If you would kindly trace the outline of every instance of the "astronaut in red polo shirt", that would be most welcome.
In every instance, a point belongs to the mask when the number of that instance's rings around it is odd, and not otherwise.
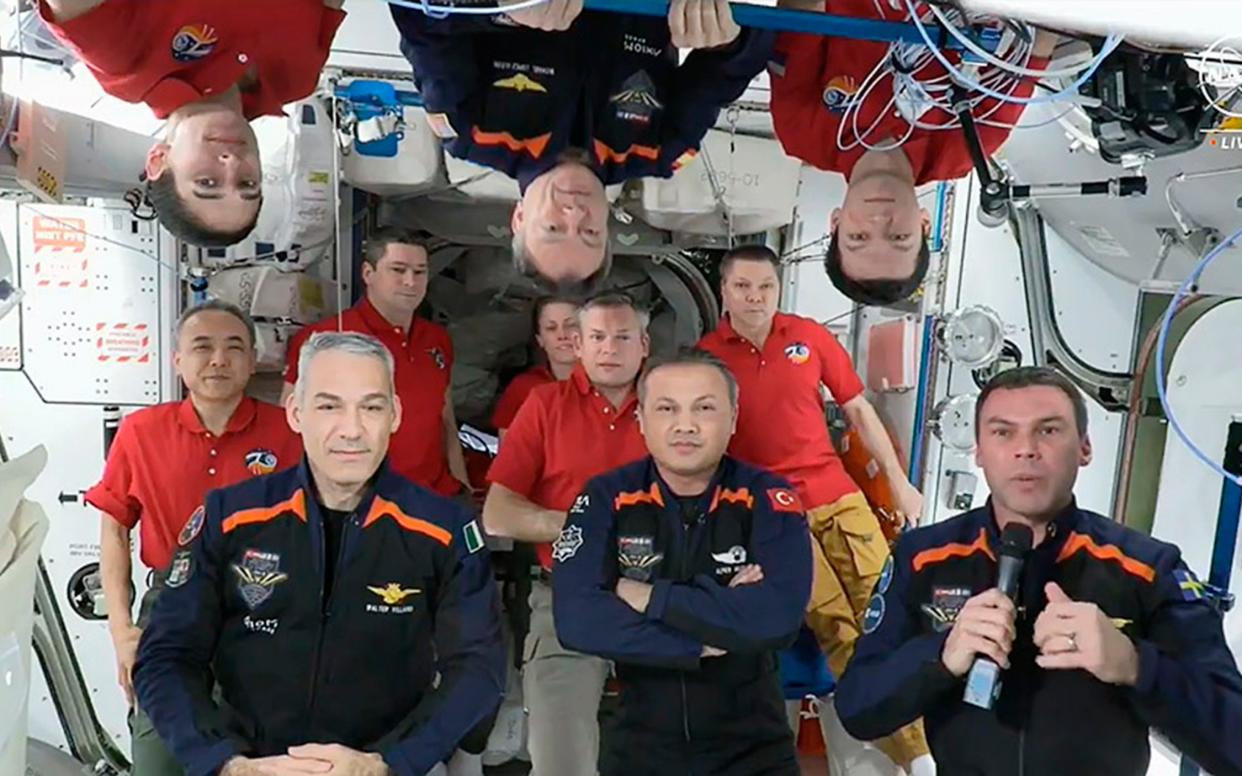
[[[202,504],[207,491],[298,464],[302,450],[300,439],[288,426],[283,409],[246,397],[244,391],[256,365],[254,325],[243,312],[229,304],[212,301],[186,311],[177,324],[175,365],[190,398],[138,410],[125,417],[109,450],[102,480],[87,492],[84,500],[102,512],[100,572],[110,631],[116,653],[118,680],[132,707],[135,703],[132,674],[139,638],[156,597],[164,588],[164,573],[176,548],[192,539],[203,518]],[[134,708],[130,718],[133,776],[179,776],[183,770],[162,743],[142,709]],[[155,572],[152,586],[141,602],[139,621],[135,626],[130,605],[131,566],[130,535],[136,526],[140,533],[140,561]]]
[[[490,535],[534,543],[544,575],[532,584],[530,626],[524,650],[523,697],[529,713],[529,746],[534,774],[541,776],[582,776],[596,772],[599,753],[598,705],[608,670],[604,659],[567,650],[558,642],[553,620],[550,576],[553,554],[550,543],[558,539],[577,496],[590,478],[645,456],[647,450],[637,423],[635,381],[649,349],[648,315],[625,293],[605,292],[586,301],[579,312],[580,329],[576,338],[580,363],[567,380],[535,388],[515,417],[488,474],[492,484],[483,511],[484,528]]]
[[[308,96],[316,87],[333,37],[345,15],[340,9],[343,0],[265,0],[260,4],[209,0],[38,0],[41,16],[53,34],[71,48],[88,67],[106,92],[128,102],[142,102],[167,123],[165,137],[150,149],[145,167],[148,194],[162,225],[180,239],[203,247],[223,247],[242,241],[255,226],[262,198],[259,150],[249,120],[266,115],[282,115],[282,105]]]
[[[924,48],[799,33],[781,33],[770,68],[774,129],[786,153],[821,169],[842,173],[849,180],[845,201],[832,213],[825,269],[836,288],[860,303],[882,305],[904,300],[918,289],[928,268],[930,217],[916,199],[915,187],[927,182],[955,180],[968,174],[973,168],[963,130],[931,128],[957,123],[954,115],[930,103],[927,91],[915,84],[949,76]],[[856,17],[904,21],[908,18],[905,0],[779,0],[779,6]],[[986,97],[974,104],[973,112],[985,154],[993,154],[1007,138],[1026,106]],[[976,79],[1003,78],[989,82],[994,90],[1022,99],[1031,96],[1036,78],[1005,75],[989,64]],[[1020,58],[1028,69],[1043,70],[1057,38],[1041,32]],[[943,105],[952,105],[947,93],[934,91],[940,84],[930,90]],[[908,76],[898,75],[901,68],[912,71]]]
[[[448,496],[471,491],[451,397],[452,343],[446,328],[414,314],[426,296],[429,280],[429,255],[426,235],[390,226],[369,234],[363,255],[362,278],[367,293],[354,307],[302,329],[288,344],[282,404],[296,384],[298,359],[302,345],[312,333],[322,331],[356,331],[374,336],[387,346],[395,360],[396,392],[402,406],[402,421],[393,438],[388,461],[394,470],[419,485]]]
[[[779,299],[778,256],[765,246],[747,246],[730,251],[721,262],[721,297],[726,314],[717,329],[700,340],[699,346],[720,358],[732,371],[739,384],[739,416],[729,452],[737,458],[784,476],[798,489],[812,534],[817,566],[807,618],[835,676],[842,676],[861,632],[858,624],[889,557],[888,543],[868,502],[846,471],[829,436],[820,386],[826,387],[890,481],[897,506],[910,522],[917,521],[922,508],[922,496],[909,482],[881,419],[865,396],[848,354],[827,329],[809,318],[777,312]],[[929,749],[919,722],[875,743],[897,764],[909,770],[917,759],[922,772]]]
[[[532,323],[535,343],[543,354],[543,360],[512,379],[499,398],[493,413],[492,421],[502,440],[518,411],[533,389],[538,386],[568,379],[577,363],[574,338],[578,330],[578,304],[565,298],[544,295],[535,301],[532,312]]]

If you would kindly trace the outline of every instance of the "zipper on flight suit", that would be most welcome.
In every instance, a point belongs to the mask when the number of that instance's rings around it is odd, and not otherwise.
[[[688,559],[693,555],[698,543],[699,533],[698,528],[702,526],[706,517],[701,511],[696,514],[695,521],[688,527],[683,519],[678,519],[682,540],[682,553],[679,579],[683,581],[689,578]],[[685,675],[685,671],[679,673],[679,678],[681,689],[683,716],[683,730],[686,742],[691,742],[691,736],[689,720],[689,710]]]
[[[689,537],[685,522],[679,514],[677,522],[682,546],[682,554],[679,573],[679,581],[686,579],[689,553]],[[682,703],[684,739],[688,744],[691,740],[689,721],[689,710],[686,684],[684,671],[678,671]]]
[[[357,520],[356,511],[343,524],[335,569],[334,584],[332,590],[325,590],[326,570],[325,557],[326,538],[322,514],[319,520],[319,540],[320,580],[319,599],[320,615],[315,649],[312,661],[312,677],[308,699],[308,714],[313,720],[313,713],[319,682],[320,664],[327,621],[332,615],[331,605],[339,582],[351,528]]]

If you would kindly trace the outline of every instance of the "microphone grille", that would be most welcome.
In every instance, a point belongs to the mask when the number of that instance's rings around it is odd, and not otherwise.
[[[1011,523],[1003,529],[1001,536],[1001,555],[1022,556],[1030,552],[1033,542],[1033,533],[1031,528],[1025,524]]]

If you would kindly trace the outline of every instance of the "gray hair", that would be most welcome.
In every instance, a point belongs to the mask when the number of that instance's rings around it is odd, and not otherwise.
[[[595,295],[585,300],[578,309],[577,314],[579,325],[582,326],[586,314],[594,309],[609,308],[631,308],[639,318],[641,331],[646,334],[652,316],[649,311],[643,307],[630,295],[622,291],[610,290]]]
[[[657,370],[664,367],[684,365],[691,366],[705,366],[713,368],[721,374],[726,383],[730,406],[736,410],[738,406],[739,387],[736,379],[724,362],[710,352],[697,347],[688,347],[680,349],[675,355],[650,358],[647,362],[637,382],[637,394],[640,405],[645,402],[647,381],[650,375]]]
[[[208,300],[188,308],[181,314],[176,323],[175,330],[176,343],[179,343],[183,328],[190,320],[201,313],[209,311],[216,311],[225,313],[234,317],[243,324],[249,335],[251,349],[257,345],[257,335],[256,326],[252,318],[236,305],[217,299],[208,299]]]
[[[607,278],[613,266],[613,253],[611,241],[605,238],[603,260],[599,269],[580,281],[553,281],[543,277],[535,267],[522,230],[515,230],[511,242],[513,268],[520,276],[534,278],[547,288],[543,289],[549,294],[568,297],[581,297],[595,292]]]
[[[351,332],[330,331],[314,333],[304,344],[300,352],[298,362],[298,375],[295,385],[294,392],[299,404],[304,398],[306,374],[310,363],[317,354],[330,351],[342,352],[358,356],[374,358],[384,364],[389,380],[389,398],[393,396],[395,389],[395,362],[391,353],[383,343],[369,335]]]

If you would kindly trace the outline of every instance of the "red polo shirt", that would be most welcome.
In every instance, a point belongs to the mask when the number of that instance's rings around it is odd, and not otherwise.
[[[456,495],[462,487],[451,474],[447,465],[443,411],[450,382],[453,359],[452,342],[446,329],[426,319],[415,317],[408,334],[400,327],[388,322],[365,298],[341,315],[339,329],[337,315],[301,329],[288,344],[284,381],[291,384],[297,381],[298,360],[302,346],[312,333],[338,330],[368,334],[380,340],[394,356],[395,364],[396,392],[402,404],[402,418],[400,426],[389,442],[388,461],[394,470],[414,482],[444,495]]]
[[[876,65],[888,54],[890,44],[800,33],[780,33],[771,74],[771,112],[777,136],[786,153],[822,169],[849,175],[867,149],[862,144],[843,152],[837,145],[838,129],[846,109]],[[931,181],[956,180],[971,171],[972,164],[962,130],[915,130],[901,147],[912,164],[917,185]],[[887,76],[871,91],[859,113],[857,125],[861,134],[878,121],[866,138],[874,145],[886,137],[900,139],[909,131],[909,123],[891,105],[893,80]],[[898,12],[872,0],[826,0],[825,11],[836,15],[906,21],[905,4]],[[979,137],[988,155],[996,151],[1010,135],[1010,129],[978,124]],[[1006,103],[986,118],[1003,125],[1017,124],[1025,105]],[[947,124],[956,120],[953,115],[934,107],[919,118],[926,124]],[[920,80],[947,75],[944,67],[934,60],[919,72]],[[1012,94],[1023,99],[1031,95],[1035,79],[1025,79]],[[975,117],[983,117],[996,106],[996,101],[989,97],[975,109]],[[852,123],[841,132],[844,145],[855,140]],[[1032,58],[1029,68],[1045,68],[1046,60]],[[956,65],[960,55],[951,51],[945,56]]]
[[[592,386],[580,363],[567,380],[536,387],[522,406],[500,445],[499,454],[489,469],[488,480],[510,489],[545,509],[567,511],[589,479],[647,455],[647,450],[639,428],[636,414],[637,398],[632,392],[622,407],[617,409]],[[551,569],[551,544],[539,544],[536,549],[544,569]]]
[[[245,397],[233,413],[223,434],[217,437],[204,427],[190,400],[165,403],[132,412],[123,419],[109,452],[101,481],[86,492],[85,501],[130,529],[139,524],[141,561],[150,568],[163,570],[170,562],[182,530],[209,490],[235,484],[248,478],[297,465],[302,453],[301,440],[288,426],[283,409]]]
[[[493,426],[499,430],[508,428],[512,423],[518,411],[535,387],[558,381],[546,365],[536,365],[512,379],[497,402],[492,419]]]
[[[794,484],[808,509],[829,504],[858,489],[845,470],[830,440],[820,388],[824,384],[838,404],[844,404],[861,394],[864,388],[846,351],[826,328],[811,319],[778,312],[762,351],[735,332],[726,315],[717,329],[702,339],[698,345],[722,359],[731,370],[739,385],[739,419],[729,450],[736,457],[781,474]]]
[[[282,105],[306,97],[316,88],[336,30],[346,15],[340,10],[326,8],[321,0],[262,0],[261,4],[239,0],[106,0],[98,7],[61,25],[54,22],[50,8],[40,0],[40,14],[50,30],[86,64],[106,92],[127,102],[145,102],[160,119],[188,103],[228,90],[254,67],[258,84],[242,93],[243,112],[247,118],[282,114]]]

